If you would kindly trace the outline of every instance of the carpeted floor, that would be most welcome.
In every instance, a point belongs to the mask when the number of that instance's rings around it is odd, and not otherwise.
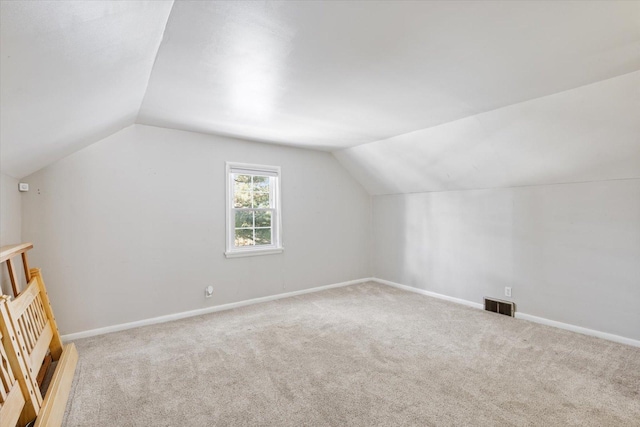
[[[65,426],[176,426],[489,426],[506,425],[531,426],[640,426],[640,349],[493,314],[369,282],[198,317],[76,341],[80,358],[65,420]]]

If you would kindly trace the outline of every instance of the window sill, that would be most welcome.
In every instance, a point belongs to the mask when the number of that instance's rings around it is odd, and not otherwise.
[[[227,251],[224,253],[226,258],[248,257],[253,256],[269,255],[283,253],[285,248],[269,248],[267,249],[257,249],[237,251]]]

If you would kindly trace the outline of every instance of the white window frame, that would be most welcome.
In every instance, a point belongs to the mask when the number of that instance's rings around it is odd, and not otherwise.
[[[227,161],[225,170],[226,172],[226,247],[225,256],[228,258],[276,254],[281,253],[285,250],[282,245],[282,236],[281,191],[281,168],[278,166],[271,166],[232,162]],[[235,209],[233,204],[234,190],[234,181],[231,177],[232,173],[245,173],[251,175],[264,175],[272,177],[275,185],[270,185],[270,197],[272,213],[272,244],[267,245],[235,247]]]

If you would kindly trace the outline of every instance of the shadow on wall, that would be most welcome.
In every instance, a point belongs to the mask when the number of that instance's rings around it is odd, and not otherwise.
[[[9,275],[8,270],[8,266],[6,261],[1,268],[0,273],[0,288],[2,295],[8,295],[13,296],[13,292]],[[21,261],[20,257],[14,258],[14,266],[17,277],[16,278],[18,284],[21,289],[25,287],[26,280]]]
[[[0,271],[0,292],[4,295],[10,295],[11,293],[11,287],[8,274],[6,270],[6,268],[2,268],[2,271]]]
[[[400,283],[435,292],[480,303],[484,296],[502,297],[504,286],[513,286],[513,257],[512,204],[481,191],[466,192],[424,193],[397,196],[395,207],[402,223],[397,233],[400,240],[400,251],[403,255]]]
[[[483,297],[488,296],[516,302],[521,313],[634,339],[638,339],[638,310],[640,265],[637,261],[640,254],[640,179],[621,180],[497,189],[456,191],[377,196],[373,197],[374,239],[374,276],[383,279],[480,304]],[[505,286],[513,287],[512,298],[505,296]]]

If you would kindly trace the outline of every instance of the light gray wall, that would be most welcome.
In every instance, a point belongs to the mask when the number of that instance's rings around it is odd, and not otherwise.
[[[21,194],[18,190],[18,180],[4,173],[0,173],[0,246],[21,243]],[[11,287],[6,269],[3,265],[0,274],[0,282],[2,293],[11,295]],[[21,270],[17,270],[19,276]]]
[[[23,197],[23,238],[35,244],[31,260],[32,265],[42,267],[61,332],[65,334],[201,308],[356,279],[370,276],[370,196],[338,163],[329,153],[278,146],[139,125],[135,125],[22,179],[31,184],[31,191]],[[233,259],[225,259],[225,160],[282,166],[283,254]],[[204,287],[214,285],[214,298],[204,299]]]
[[[640,179],[538,186],[515,188],[377,196],[373,198],[373,234],[374,238],[373,273],[375,277],[478,303],[488,296],[515,301],[519,312],[639,340],[640,334]],[[504,286],[512,286],[512,299],[504,296]]]
[[[12,244],[21,243],[21,194],[18,189],[19,180],[0,172],[0,246]]]
[[[335,153],[340,162],[372,193],[374,248],[372,262],[373,276],[481,304],[483,296],[504,297],[504,287],[511,285],[518,312],[635,339],[640,339],[640,150],[640,71],[572,90],[495,110],[465,119]]]

